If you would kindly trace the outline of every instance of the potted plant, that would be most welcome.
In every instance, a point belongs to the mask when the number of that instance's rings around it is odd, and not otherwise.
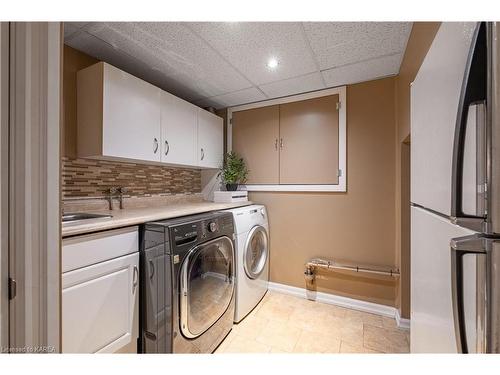
[[[239,184],[246,182],[247,176],[249,172],[247,168],[244,160],[238,154],[233,151],[226,154],[226,155],[224,164],[220,171],[223,183],[224,183],[228,191],[237,191]]]

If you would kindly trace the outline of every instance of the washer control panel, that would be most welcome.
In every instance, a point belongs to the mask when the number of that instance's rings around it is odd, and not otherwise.
[[[213,233],[217,231],[218,229],[218,223],[215,221],[210,221],[208,225],[208,228],[207,228],[210,233]]]

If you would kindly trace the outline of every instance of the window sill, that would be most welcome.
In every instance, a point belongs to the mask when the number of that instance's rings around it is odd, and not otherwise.
[[[265,184],[245,185],[241,186],[242,190],[246,190],[250,192],[291,192],[346,192],[347,190],[345,184],[340,184],[332,185],[334,184],[326,185],[297,185],[277,184],[263,185]]]

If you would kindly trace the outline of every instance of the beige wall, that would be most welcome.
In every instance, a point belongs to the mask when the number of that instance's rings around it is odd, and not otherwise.
[[[401,278],[397,291],[396,306],[400,309],[401,317],[410,318],[410,176],[409,172],[410,164],[410,102],[410,84],[414,79],[440,25],[440,22],[414,22],[401,66],[399,75],[396,80],[396,109],[397,131],[395,140],[396,144],[396,223],[395,238],[396,260],[401,269]]]
[[[271,281],[299,287],[305,287],[303,272],[305,263],[312,257],[318,256],[364,263],[395,265],[395,214],[394,210],[395,190],[395,136],[396,132],[395,113],[395,77],[347,86],[347,122],[348,178],[347,193],[303,193],[255,192],[250,194],[250,200],[267,205],[269,212],[271,239],[271,256],[270,271]],[[318,290],[394,306],[395,296],[395,283],[390,280],[380,280],[337,273],[328,273],[318,280]]]
[[[63,59],[63,122],[61,138],[62,138],[62,156],[76,157],[77,151],[76,134],[77,130],[76,95],[76,72],[98,62],[99,61],[94,58],[65,45]]]

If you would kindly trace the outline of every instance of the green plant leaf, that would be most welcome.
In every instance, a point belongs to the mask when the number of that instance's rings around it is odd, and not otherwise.
[[[241,184],[246,182],[249,171],[246,166],[245,160],[235,152],[231,151],[225,155],[225,160],[224,164],[220,170],[222,178],[223,183],[228,184]]]

